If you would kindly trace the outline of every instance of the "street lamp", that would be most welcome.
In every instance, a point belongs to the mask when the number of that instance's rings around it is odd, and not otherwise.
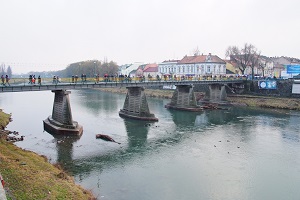
[[[96,61],[94,61],[94,76],[96,76]]]

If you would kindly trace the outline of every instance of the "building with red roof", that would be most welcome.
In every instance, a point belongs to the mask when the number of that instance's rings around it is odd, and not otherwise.
[[[162,75],[167,74],[171,74],[181,76],[194,76],[215,75],[226,75],[226,62],[217,56],[210,53],[207,55],[200,55],[188,56],[186,55],[183,59],[179,60],[165,61],[159,64],[159,68],[158,70]]]

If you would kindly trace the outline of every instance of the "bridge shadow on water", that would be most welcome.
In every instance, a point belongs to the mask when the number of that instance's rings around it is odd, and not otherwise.
[[[170,143],[173,147],[185,141],[188,137],[184,135],[180,135],[175,131],[177,133],[167,134],[149,139],[148,137],[149,131],[155,129],[157,125],[153,123],[146,122],[127,119],[123,119],[127,134],[127,144],[121,144],[118,148],[105,152],[100,152],[96,155],[84,157],[76,159],[72,159],[73,151],[73,143],[79,140],[81,138],[69,137],[54,136],[57,141],[58,161],[65,169],[73,175],[81,177],[88,176],[91,172],[96,170],[100,172],[107,168],[113,168],[119,166],[123,166],[135,160],[146,156],[150,153],[162,151],[162,144],[166,144]],[[240,137],[246,140],[251,140],[251,137],[247,135],[245,136],[242,130],[251,126],[251,120],[246,123],[242,119],[256,117],[271,116],[275,118],[269,125],[272,126],[272,123],[276,123],[276,119],[286,118],[290,117],[281,112],[273,111],[267,111],[259,109],[237,108],[231,108],[228,110],[212,110],[195,113],[172,110],[168,110],[176,127],[175,129],[185,130],[192,129],[204,130],[208,128],[231,123],[237,126],[240,126]]]

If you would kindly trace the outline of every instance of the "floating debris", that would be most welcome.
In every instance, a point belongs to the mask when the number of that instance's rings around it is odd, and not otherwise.
[[[101,139],[107,141],[113,142],[115,143],[122,144],[118,142],[117,142],[109,136],[108,135],[100,134],[96,134],[96,139]]]

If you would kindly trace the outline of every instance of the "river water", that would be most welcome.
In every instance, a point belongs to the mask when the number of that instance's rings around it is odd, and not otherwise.
[[[205,111],[201,113],[194,113],[166,110],[163,106],[170,101],[165,99],[148,98],[149,107],[152,113],[159,118],[159,122],[149,124],[143,122],[123,119],[118,116],[118,112],[123,106],[125,95],[101,92],[96,90],[72,90],[70,96],[73,119],[83,125],[84,131],[80,138],[68,137],[55,137],[43,130],[42,120],[46,119],[52,112],[54,93],[48,91],[13,93],[0,94],[0,106],[6,113],[12,113],[13,121],[6,129],[19,131],[21,135],[25,135],[25,140],[15,144],[20,147],[41,154],[46,155],[51,163],[59,162],[74,176],[76,183],[92,191],[98,199],[119,200],[196,200],[200,199],[217,200],[247,199],[251,200],[272,199],[300,199],[300,145],[299,141],[300,125],[300,113],[289,111],[237,108],[222,110]],[[97,133],[107,134],[122,144],[108,142],[94,138]]]

